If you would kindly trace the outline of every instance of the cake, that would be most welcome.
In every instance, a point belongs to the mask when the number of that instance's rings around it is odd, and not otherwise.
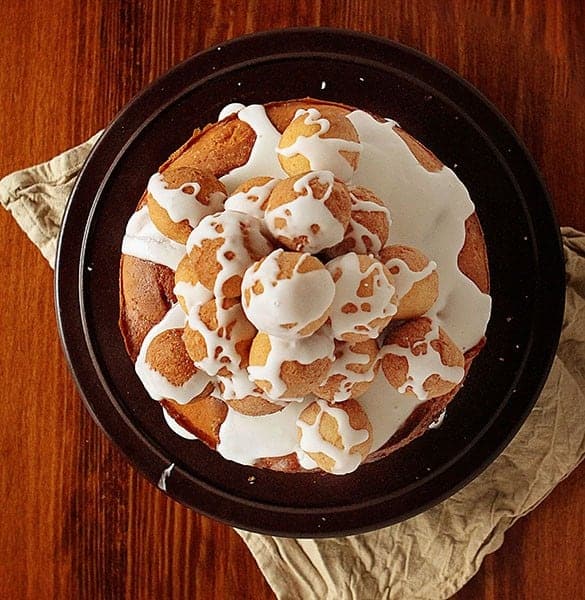
[[[196,444],[202,442],[229,461],[292,473],[310,470],[337,475],[353,472],[363,463],[384,458],[424,433],[439,418],[462,385],[473,361],[483,346],[491,308],[487,255],[480,223],[465,185],[439,159],[395,122],[347,105],[303,98],[260,105],[228,104],[215,122],[197,131],[145,182],[145,190],[127,224],[120,262],[120,328],[129,357],[147,394],[161,406],[161,425]]]

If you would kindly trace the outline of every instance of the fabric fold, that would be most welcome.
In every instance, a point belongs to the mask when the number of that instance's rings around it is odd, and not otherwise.
[[[82,144],[64,152],[44,163],[14,172],[0,180],[0,202],[12,215],[22,229],[39,249],[50,265],[54,268],[57,241],[62,218],[66,204],[80,170],[89,153],[101,135],[101,131]]]

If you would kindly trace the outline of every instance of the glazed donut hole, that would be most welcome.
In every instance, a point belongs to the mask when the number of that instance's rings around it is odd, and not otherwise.
[[[413,395],[420,400],[426,400],[445,395],[454,390],[463,379],[465,372],[465,360],[462,352],[445,331],[428,317],[419,318],[403,322],[389,331],[381,351],[381,367],[388,382],[401,393]]]
[[[377,342],[373,338],[360,342],[346,342],[335,340],[335,359],[324,382],[312,391],[315,395],[329,402],[335,403],[362,396],[368,389],[376,376],[379,367]]]
[[[311,255],[278,249],[248,268],[244,275],[242,285],[242,306],[247,317],[257,329],[275,336],[289,338],[309,336],[319,329],[328,318],[335,291],[335,287],[331,276],[319,259]]]
[[[227,404],[211,395],[203,395],[186,404],[181,404],[168,399],[163,399],[161,403],[168,415],[179,425],[213,448],[217,446],[220,428],[226,417],[228,410]]]
[[[224,204],[227,194],[226,187],[212,173],[190,167],[168,168],[162,173],[158,172],[152,175],[148,182],[146,202],[151,220],[157,229],[167,237],[181,244],[185,244],[191,232],[205,216],[223,210]]]
[[[300,414],[297,420],[297,436],[300,448],[324,471],[334,474],[344,474],[355,470],[365,459],[371,450],[373,434],[372,426],[367,415],[357,400],[351,399],[332,406],[322,400],[318,400],[309,404]]]
[[[246,368],[239,368],[234,370],[228,375],[218,375],[217,380],[217,386],[224,401],[235,411],[248,416],[259,416],[276,413],[284,408],[284,404],[278,404],[271,401],[265,394],[262,389],[249,379],[248,373]]]
[[[280,181],[275,187],[270,195],[265,214],[266,225],[269,231],[280,244],[290,250],[315,254],[342,241],[351,215],[351,201],[347,186],[333,176],[331,171],[311,171]]]
[[[390,214],[383,201],[372,191],[362,186],[348,186],[351,202],[351,213],[349,222],[342,241],[333,247],[325,250],[324,253],[327,258],[333,258],[351,252],[377,256],[388,240],[391,223]]]
[[[227,210],[204,218],[192,232],[187,242],[187,251],[191,260],[197,280],[217,297],[239,297],[241,293],[242,276],[250,265],[272,251],[273,247],[261,231],[260,220],[240,212]]]
[[[230,408],[244,415],[254,417],[272,414],[283,410],[285,404],[277,404],[259,395],[248,395],[243,398],[239,399],[226,400],[226,402]]]
[[[195,268],[189,255],[185,255],[179,263],[175,272],[175,285],[173,291],[184,312],[188,314],[192,307],[198,304],[202,304],[212,299],[213,295],[207,288],[200,283]]]
[[[205,373],[200,372],[189,357],[182,338],[183,327],[173,327],[159,332],[145,341],[145,346],[141,351],[142,359],[137,362],[137,371],[143,379],[146,388],[151,397],[160,400],[165,398],[174,400],[180,404],[184,404],[203,395],[211,393],[214,386],[209,380]]]
[[[257,331],[246,318],[238,300],[233,298],[214,299],[195,307],[190,311],[187,323],[184,328],[183,339],[188,354],[196,366],[210,375],[217,375],[229,377],[239,370],[245,368],[248,364],[251,343]]]
[[[150,343],[146,352],[146,363],[161,375],[173,385],[179,387],[183,385],[197,373],[197,369],[188,354],[182,339],[183,330],[179,328],[174,328],[162,332],[155,336]]]
[[[393,276],[383,264],[373,257],[349,253],[329,261],[325,266],[331,274],[335,285],[335,295],[330,314],[330,322],[335,339],[352,342],[364,341],[370,338],[377,338],[397,312],[396,297]]]
[[[260,219],[264,217],[265,212],[270,194],[280,179],[270,177],[261,176],[250,179],[239,185],[225,201],[225,210],[233,210],[245,213]]]
[[[419,250],[412,247],[400,245],[392,245],[383,248],[380,254],[380,259],[393,275],[398,299],[398,311],[394,319],[413,319],[426,313],[435,303],[439,294],[439,280],[436,263],[430,260]]]
[[[350,180],[358,165],[361,149],[358,133],[351,122],[339,107],[321,106],[317,108],[299,109],[290,123],[283,132],[278,147],[278,158],[283,169],[288,175],[293,176],[309,171],[326,170],[333,172],[336,177],[343,181]]]
[[[290,399],[299,399],[309,394],[323,382],[334,359],[334,345],[331,336],[321,330],[308,337],[293,339],[285,339],[272,336],[264,332],[258,332],[251,345],[248,370],[250,377],[266,394],[271,400]]]

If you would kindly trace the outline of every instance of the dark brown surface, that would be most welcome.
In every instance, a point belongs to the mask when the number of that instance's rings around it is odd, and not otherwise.
[[[420,49],[453,68],[484,92],[499,108],[523,138],[547,181],[562,224],[585,229],[585,71],[585,12],[578,2],[402,2],[277,2],[269,13],[265,3],[249,2],[247,6],[226,2],[83,3],[39,0],[10,6],[10,18],[2,19],[0,42],[0,130],[4,144],[0,159],[0,175],[45,159],[86,138],[105,124],[144,85],[182,59],[210,45],[247,32],[292,25],[321,25],[347,27],[382,35]],[[5,598],[234,598],[273,598],[247,549],[232,530],[179,507],[138,476],[94,424],[82,406],[59,346],[52,306],[52,271],[8,214],[1,211],[0,228],[7,285],[2,296],[0,370],[3,386],[0,488],[3,500],[0,522],[0,579]],[[585,471],[582,466],[537,509],[510,530],[501,550],[487,558],[481,571],[456,597],[462,599],[577,598],[585,585],[585,575],[579,563],[585,537]]]

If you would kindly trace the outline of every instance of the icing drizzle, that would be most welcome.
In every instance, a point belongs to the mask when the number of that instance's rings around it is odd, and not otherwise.
[[[131,216],[127,225],[122,244],[122,253],[155,263],[163,265],[175,270],[185,254],[185,246],[166,237],[155,227],[150,218],[147,206],[143,206]]]
[[[175,304],[167,313],[163,319],[149,331],[142,344],[135,365],[135,370],[149,395],[155,400],[170,399],[180,404],[185,404],[195,397],[201,394],[205,388],[212,380],[206,372],[199,370],[186,382],[181,386],[174,385],[147,362],[146,355],[151,342],[156,336],[165,331],[185,327],[186,317],[179,304]]]
[[[263,218],[267,201],[270,194],[279,180],[273,178],[263,184],[253,186],[247,191],[241,191],[233,194],[225,201],[225,208],[229,210],[233,210],[242,212],[258,218]]]
[[[298,272],[303,264],[311,255],[306,252],[298,259],[289,278],[282,277],[278,261],[285,250],[277,249],[259,263],[248,268],[244,276],[242,286],[244,311],[249,319],[259,330],[279,337],[294,338],[298,337],[306,326],[324,316],[328,311],[332,303],[335,292],[335,286],[328,271],[322,268],[303,272]],[[262,292],[256,293],[255,289],[260,283]],[[311,298],[311,303],[306,302],[306,298]]]
[[[201,188],[199,182],[187,182],[175,189],[169,188],[163,174],[155,172],[148,181],[147,190],[158,204],[166,210],[170,219],[176,223],[186,220],[192,228],[196,227],[200,220],[205,216],[221,210],[226,197],[224,193],[220,191],[209,193],[208,204],[201,203],[198,198]]]
[[[445,365],[442,361],[440,353],[433,348],[431,342],[439,340],[439,327],[437,323],[431,321],[431,327],[423,339],[418,341],[407,347],[403,347],[397,344],[388,344],[381,350],[380,355],[391,354],[407,358],[408,368],[406,380],[397,390],[402,394],[412,392],[421,400],[426,400],[430,397],[428,391],[424,389],[424,384],[429,377],[436,374],[443,380],[459,384],[462,380],[466,371],[462,367]]]
[[[265,394],[270,398],[276,400],[285,397],[287,386],[286,382],[282,379],[282,364],[287,361],[307,365],[317,360],[327,358],[334,361],[334,341],[325,327],[308,337],[292,339],[286,339],[269,335],[270,349],[264,365],[249,365],[248,371],[251,378],[256,381],[269,381],[273,387]],[[290,401],[303,399],[286,397]]]
[[[234,104],[230,114],[236,111],[238,119],[248,124],[254,131],[256,139],[248,160],[245,164],[220,177],[220,181],[225,185],[229,193],[246,181],[258,175],[267,176],[280,179],[287,176],[280,164],[275,151],[281,136],[268,117],[263,105],[254,105],[246,106]],[[258,169],[259,164],[262,168]]]
[[[390,227],[392,223],[390,213],[387,207],[368,200],[358,198],[352,193],[350,188],[350,196],[352,204],[351,218],[345,233],[345,239],[352,239],[354,242],[353,249],[356,253],[361,254],[371,253],[377,255],[382,248],[383,244],[386,240],[381,240],[375,231],[370,230],[355,218],[356,213],[384,213]]]
[[[343,409],[331,406],[322,400],[316,400],[319,412],[313,424],[309,424],[298,417],[296,424],[302,433],[299,444],[301,450],[307,453],[323,453],[333,460],[333,466],[330,471],[335,474],[346,474],[356,469],[361,462],[362,458],[359,452],[352,452],[351,450],[368,439],[369,433],[366,429],[356,430],[351,426],[348,413]],[[342,447],[341,448],[323,439],[320,430],[322,418],[326,414],[335,419]]]
[[[310,169],[314,171],[327,169],[333,171],[336,177],[344,181],[349,181],[353,174],[353,167],[340,152],[359,152],[362,145],[358,142],[332,137],[322,137],[329,131],[331,126],[330,121],[322,116],[318,109],[314,108],[296,110],[293,120],[302,119],[306,127],[318,126],[317,130],[309,136],[301,135],[290,145],[286,147],[280,147],[276,150],[281,156],[292,157],[299,154],[305,157],[310,165]]]
[[[376,374],[377,357],[373,361],[367,352],[357,352],[354,344],[347,342],[336,342],[336,357],[328,373],[328,380],[333,377],[339,377],[340,381],[338,388],[334,393],[331,402],[342,402],[351,398],[354,387],[360,383],[369,383],[373,381]],[[370,363],[372,364],[367,368],[364,367]]]
[[[340,276],[335,282],[335,297],[332,304],[331,323],[333,334],[336,339],[342,339],[345,334],[356,334],[372,338],[377,337],[380,331],[380,326],[376,324],[379,319],[389,320],[398,311],[394,300],[395,290],[383,270],[383,265],[378,261],[374,261],[362,273],[358,255],[352,252],[336,258],[327,263],[326,267],[335,278],[335,272],[341,272]],[[360,288],[364,287],[363,282],[372,275],[373,289],[370,295],[360,297]]]
[[[418,271],[412,270],[404,260],[397,258],[393,258],[386,261],[385,265],[394,274],[394,284],[396,289],[396,293],[399,300],[405,296],[412,288],[414,284],[424,279],[436,270],[437,264],[431,260],[422,270]]]
[[[330,171],[312,171],[298,178],[293,185],[293,189],[297,196],[289,202],[276,207],[267,209],[265,215],[267,227],[276,238],[280,235],[293,239],[297,238],[306,240],[299,244],[297,250],[316,253],[325,248],[331,247],[344,239],[345,227],[327,207],[326,202],[330,197],[334,188],[334,174]],[[316,198],[310,184],[315,181],[326,188],[321,197]],[[285,222],[285,228],[279,225]]]

